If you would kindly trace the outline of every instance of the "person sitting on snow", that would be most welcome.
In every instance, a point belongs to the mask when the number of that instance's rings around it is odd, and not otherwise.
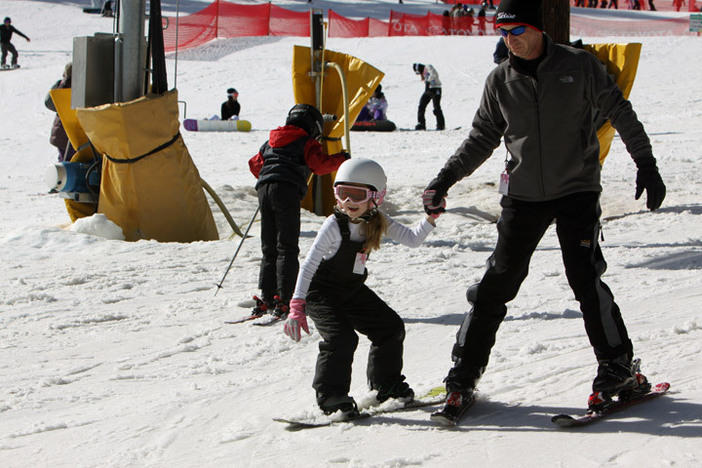
[[[359,114],[357,121],[383,120],[387,120],[386,111],[387,113],[388,104],[384,94],[382,91],[382,87],[379,83],[373,94]]]
[[[233,88],[228,88],[227,93],[228,99],[222,104],[221,109],[221,120],[238,120],[241,106],[237,99],[238,97],[238,92]]]

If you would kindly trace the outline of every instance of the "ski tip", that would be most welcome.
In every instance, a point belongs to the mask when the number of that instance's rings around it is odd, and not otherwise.
[[[551,420],[552,422],[560,427],[572,427],[576,419],[571,416],[566,414],[560,414],[552,417]]]
[[[422,396],[425,397],[433,397],[443,395],[447,394],[446,393],[446,389],[444,385],[440,385],[442,386],[438,386],[431,389]]]
[[[652,388],[652,392],[662,393],[666,392],[670,389],[670,385],[671,386],[669,382],[660,382],[662,383],[655,384]]]
[[[430,420],[435,422],[443,426],[450,427],[456,426],[456,421],[439,411],[431,414]]]

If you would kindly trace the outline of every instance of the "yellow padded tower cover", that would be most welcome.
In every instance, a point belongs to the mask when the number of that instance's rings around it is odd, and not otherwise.
[[[98,211],[122,228],[126,240],[151,239],[164,242],[185,242],[217,240],[218,234],[210,208],[204,193],[199,174],[179,133],[180,124],[176,89],[161,95],[148,95],[129,102],[77,109],[77,117],[86,134],[98,152],[103,155],[102,175]]]
[[[78,121],[76,111],[71,108],[71,88],[58,88],[50,91],[51,98],[71,144],[77,153],[72,156],[71,162],[91,162],[93,158],[91,147],[85,147],[79,150],[84,145],[88,142],[88,138]],[[64,199],[67,211],[72,222],[80,218],[91,216],[96,213],[96,205],[93,203],[83,203],[68,199]]]
[[[636,76],[642,45],[641,43],[632,43],[614,44],[611,43],[607,44],[599,44],[585,45],[584,49],[596,56],[599,60],[605,64],[608,72],[614,77],[615,81],[621,90],[625,98],[628,99]],[[608,121],[598,129],[597,134],[600,145],[600,163],[602,166],[611,146],[615,131],[610,122]]]
[[[353,56],[329,50],[324,50],[324,63],[332,62],[338,64],[344,72],[347,86],[348,100],[349,128],[352,126],[364,106],[384,76],[383,72]],[[344,120],[344,112],[342,82],[338,72],[332,68],[327,68],[324,73],[320,111],[324,114],[333,114],[337,116],[337,121],[325,124],[325,136],[335,140],[325,140],[322,145],[326,154],[335,154],[343,150]],[[296,104],[302,103],[317,106],[315,80],[310,76],[311,66],[311,48],[302,46],[294,46],[293,52],[292,71],[293,90]],[[302,203],[303,208],[327,216],[331,213],[336,202],[333,193],[333,174],[317,177],[312,177],[308,185],[308,192]],[[322,206],[316,206],[315,195],[318,188],[322,190]]]

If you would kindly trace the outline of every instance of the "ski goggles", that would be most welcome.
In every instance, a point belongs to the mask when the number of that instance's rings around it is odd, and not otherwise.
[[[509,30],[508,30],[501,28],[497,28],[498,33],[503,37],[506,37],[511,34],[513,36],[519,36],[525,33],[526,29],[526,26],[519,26]]]
[[[371,199],[376,200],[381,199],[384,193],[379,193],[366,187],[339,184],[334,187],[334,192],[336,199],[340,202],[350,201],[357,204],[365,202]]]

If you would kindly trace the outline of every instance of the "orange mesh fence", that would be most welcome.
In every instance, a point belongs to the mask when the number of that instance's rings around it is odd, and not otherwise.
[[[164,17],[164,39],[166,51],[176,50],[176,43],[180,49],[198,46],[217,38],[227,38],[247,36],[293,36],[310,37],[309,12],[297,12],[270,4],[243,5],[217,0],[199,12],[178,18]],[[374,18],[350,19],[328,9],[328,37],[349,37],[420,36],[443,35],[495,35],[492,17],[453,17],[429,12],[425,15],[407,14],[391,10],[388,23]],[[571,35],[575,37],[665,35],[691,35],[688,16],[676,12],[665,15],[634,15],[622,9],[616,13],[600,14],[603,10],[591,8],[572,8],[571,13]],[[686,3],[692,11],[700,1],[690,0],[657,0],[656,5],[672,11]],[[641,6],[649,1],[640,0]]]

